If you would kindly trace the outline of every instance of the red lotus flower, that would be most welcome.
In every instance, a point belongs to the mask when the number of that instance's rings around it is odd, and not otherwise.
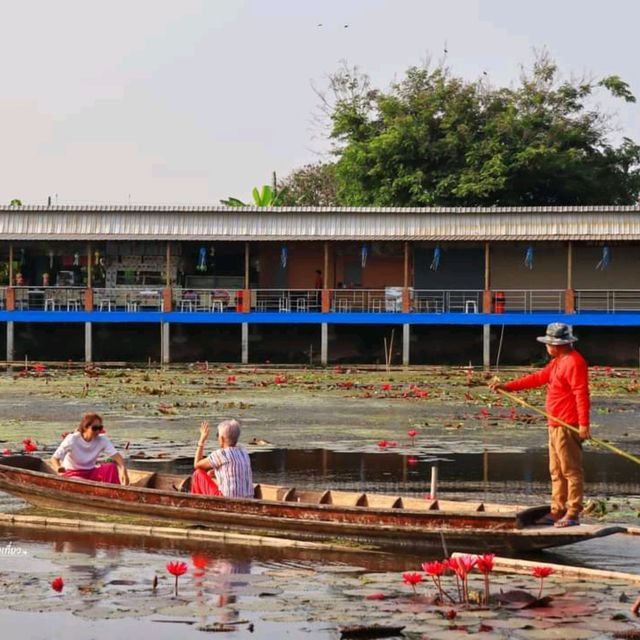
[[[554,573],[554,569],[550,567],[546,566],[538,566],[533,568],[532,575],[540,579],[540,586],[538,596],[539,600],[542,596],[543,586],[545,578]]]
[[[188,565],[184,562],[171,562],[167,563],[166,568],[169,573],[175,576],[175,580],[174,593],[177,598],[178,594],[178,581],[179,577],[188,571]]]
[[[449,567],[459,578],[464,580],[476,563],[476,558],[471,555],[461,555],[448,560]]]
[[[388,447],[397,447],[398,445],[397,441],[388,441],[387,444]]]
[[[3,455],[6,456],[12,455],[12,453],[11,449],[7,448],[6,447],[3,451]]]
[[[459,595],[462,601],[468,604],[468,575],[471,570],[476,564],[476,557],[469,555],[461,555],[447,560],[448,568],[452,570],[455,574],[458,582]]]
[[[479,414],[478,414],[480,418],[486,418],[490,416],[490,412],[487,408],[483,407],[479,410]]]
[[[411,457],[407,458],[407,464],[413,466],[417,465],[418,463],[418,459],[414,457]]]
[[[227,383],[235,383],[236,381],[236,376],[234,375],[229,375],[226,380]]]
[[[387,391],[391,390],[392,386],[390,383],[383,383],[381,386],[381,390],[383,391]]]
[[[58,576],[59,577],[54,578],[51,583],[51,588],[55,591],[59,593],[62,592],[64,585],[64,581],[62,577]]]
[[[285,377],[280,375],[276,375],[274,379],[274,384],[279,385],[286,383],[286,379]]]
[[[445,562],[435,561],[431,562],[426,562],[422,564],[422,568],[424,572],[431,576],[441,576],[446,572],[447,566]]]
[[[478,569],[484,576],[484,604],[488,605],[490,597],[490,592],[489,573],[493,570],[495,554],[489,553],[487,554],[477,556],[476,561],[476,566]]]
[[[370,594],[366,596],[367,601],[368,600],[384,600],[385,598],[385,594],[380,592]]]
[[[413,429],[409,429],[411,430],[408,430],[407,435],[412,439],[416,437],[418,433],[417,430]]]
[[[45,365],[41,363],[36,363],[34,366],[34,371],[40,375],[43,374],[46,369]]]
[[[480,555],[476,557],[476,566],[479,571],[483,574],[487,574],[493,570],[493,566],[494,562],[495,554],[489,553],[488,554]]]
[[[538,566],[533,568],[532,574],[534,577],[541,578],[545,578],[554,573],[554,569],[550,567],[546,566]]]
[[[381,448],[386,448],[389,446],[389,442],[385,440],[382,440],[378,442],[378,447]]]
[[[403,582],[411,586],[415,594],[417,593],[416,589],[416,585],[424,580],[423,579],[422,574],[415,572],[406,572],[402,574]]]
[[[437,561],[427,562],[422,564],[422,568],[432,579],[438,591],[439,597],[441,602],[444,601],[445,594],[442,588],[441,579],[447,568],[447,562],[445,561],[441,562]]]
[[[423,398],[425,398],[429,396],[429,394],[427,391],[416,389],[414,392],[416,397]]]
[[[22,442],[24,448],[24,452],[28,454],[38,450],[37,444],[29,438],[25,438]]]

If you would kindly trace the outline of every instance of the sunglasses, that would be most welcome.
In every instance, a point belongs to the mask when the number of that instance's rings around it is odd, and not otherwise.
[[[103,425],[99,424],[101,425],[93,424],[95,425],[91,425],[91,430],[95,432],[98,432],[103,430]]]

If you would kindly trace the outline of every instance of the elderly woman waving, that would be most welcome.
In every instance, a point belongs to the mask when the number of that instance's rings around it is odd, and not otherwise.
[[[204,447],[209,436],[209,425],[207,421],[202,422],[200,428],[200,435],[194,458],[194,467],[195,471],[192,477],[191,488],[192,493],[230,497],[254,497],[254,492],[250,459],[246,450],[238,445],[241,430],[240,423],[236,420],[232,419],[223,421],[218,425],[217,430],[219,449],[215,450],[208,456],[204,457]],[[210,476],[212,471],[215,475],[216,481]]]
[[[107,436],[101,432],[104,428],[102,417],[95,413],[89,413],[83,417],[77,430],[67,435],[54,453],[51,462],[54,469],[66,477],[82,479],[115,484],[129,484],[129,479],[124,460]],[[109,457],[114,461],[109,463],[96,464],[97,460],[102,454]]]

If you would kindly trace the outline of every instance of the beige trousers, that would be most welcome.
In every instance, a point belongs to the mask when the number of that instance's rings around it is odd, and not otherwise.
[[[549,467],[552,485],[552,502],[551,509],[552,513],[560,515],[566,512],[569,517],[578,517],[583,510],[583,480],[582,447],[578,434],[562,427],[549,427]]]

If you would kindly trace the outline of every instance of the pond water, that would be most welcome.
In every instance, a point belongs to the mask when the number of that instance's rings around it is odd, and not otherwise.
[[[146,637],[176,639],[202,637],[203,632],[216,631],[218,637],[284,638],[339,639],[339,627],[346,624],[406,624],[410,637],[447,637],[449,622],[441,618],[422,598],[414,599],[408,586],[402,585],[401,571],[418,570],[424,558],[390,555],[348,554],[195,543],[136,539],[132,537],[25,530],[0,529],[0,627],[5,637],[34,638],[79,638]],[[610,618],[612,613],[628,611],[627,598],[636,598],[633,589],[623,583],[589,584],[583,581],[555,581],[550,577],[546,590],[559,596],[568,589],[579,589],[581,601],[593,602],[593,616],[580,637],[608,637],[598,625],[617,630]],[[461,611],[456,619],[472,626],[484,621],[502,633],[480,637],[541,637],[516,634],[518,620],[501,612]],[[525,588],[535,593],[538,583],[529,576],[494,576],[494,589]],[[165,568],[168,561],[184,561],[189,569],[179,580],[179,596],[173,595],[174,581]],[[624,541],[599,541],[609,546],[610,569],[623,565]],[[589,561],[591,543],[582,543],[580,554],[551,556],[549,560]],[[550,624],[546,619],[520,619],[520,627],[531,626],[540,634]],[[62,593],[53,592],[49,582],[58,575],[65,579]],[[630,558],[627,549],[625,570],[638,570],[640,557]],[[369,594],[384,592],[385,602],[366,599]],[[154,576],[158,578],[157,589],[153,589]],[[477,577],[473,588],[481,588]],[[421,584],[420,594],[428,592]],[[574,620],[572,626],[585,624]]]

